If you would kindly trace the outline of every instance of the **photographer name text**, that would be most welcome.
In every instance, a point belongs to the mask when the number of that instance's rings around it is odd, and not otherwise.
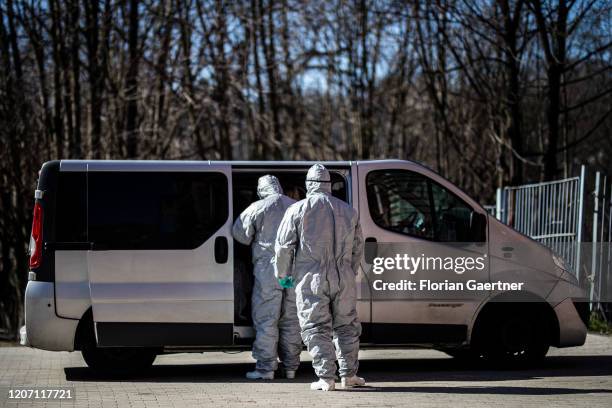
[[[455,282],[446,280],[442,281],[433,281],[428,279],[412,280],[403,279],[395,282],[386,282],[382,280],[375,280],[372,284],[374,290],[379,291],[471,291],[514,291],[523,289],[524,282],[504,282],[500,281],[494,282],[485,282],[474,280],[468,280],[465,282]]]

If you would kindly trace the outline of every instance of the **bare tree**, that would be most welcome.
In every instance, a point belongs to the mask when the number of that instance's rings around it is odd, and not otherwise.
[[[0,325],[15,334],[23,318],[22,305],[32,205],[31,197],[41,163],[53,159],[76,158],[111,159],[330,159],[405,158],[426,163],[480,199],[490,201],[498,185],[571,175],[584,160],[611,173],[612,133],[612,62],[610,58],[610,3],[593,0],[435,0],[404,2],[385,1],[259,0],[232,2],[221,0],[51,0],[47,1],[6,0],[0,3],[0,162]]]

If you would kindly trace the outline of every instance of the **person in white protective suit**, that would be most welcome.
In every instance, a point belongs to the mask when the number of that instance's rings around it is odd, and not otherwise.
[[[291,288],[282,288],[275,277],[272,261],[274,256],[274,242],[279,225],[286,210],[295,201],[284,195],[278,179],[270,175],[266,175],[258,179],[257,193],[260,199],[245,209],[236,220],[233,226],[233,237],[241,243],[247,245],[252,244],[252,257],[254,277],[254,284],[252,298],[252,316],[256,335],[252,350],[252,356],[257,361],[255,370],[246,374],[248,379],[273,379],[275,371],[278,367],[278,356],[282,363],[286,378],[293,379],[300,362],[300,354],[302,347],[295,297],[295,291]]]
[[[356,277],[363,252],[364,244],[357,212],[345,202],[332,196],[330,174],[322,164],[316,164],[308,170],[306,181],[307,193],[306,198],[289,207],[284,216],[277,234],[275,246],[275,274],[282,286],[294,280],[296,287],[296,296],[301,335],[313,360],[312,364],[319,381],[311,383],[311,389],[329,391],[335,389],[336,358],[339,364],[339,372],[343,387],[365,386],[365,380],[357,376],[360,328],[356,308]]]

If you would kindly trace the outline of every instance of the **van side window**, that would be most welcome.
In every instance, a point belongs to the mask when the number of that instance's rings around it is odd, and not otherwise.
[[[86,172],[59,172],[55,209],[55,241],[65,243],[87,242],[87,205]]]
[[[404,170],[381,170],[368,173],[366,180],[367,197],[369,210],[373,220],[379,227],[403,234],[420,238],[442,242],[471,242],[470,231],[470,221],[472,209],[459,198],[439,184],[420,174]]]
[[[371,215],[375,223],[385,229],[412,236],[429,239],[434,239],[434,232],[428,183],[426,178],[416,173],[405,171],[375,171],[369,173],[366,180],[368,203]]]
[[[229,216],[227,178],[223,173],[203,172],[190,173],[180,172],[89,172],[89,240],[94,243],[94,248],[115,249],[194,249],[201,245],[217,231],[226,221]]]
[[[470,221],[472,209],[456,196],[441,186],[436,183],[431,183],[434,207],[434,212],[436,216],[435,225],[436,230],[435,232],[436,240],[443,242],[467,242],[471,241],[470,232]]]

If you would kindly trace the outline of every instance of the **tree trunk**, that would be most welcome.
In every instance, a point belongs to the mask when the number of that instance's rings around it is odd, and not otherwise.
[[[512,185],[519,185],[523,183],[524,172],[522,159],[523,153],[523,144],[521,127],[522,123],[520,80],[520,62],[517,44],[518,27],[520,23],[523,3],[521,0],[517,0],[514,10],[511,10],[509,0],[504,0],[500,2],[504,18],[504,45],[503,50],[505,58],[505,67],[508,79],[507,83],[506,94],[510,121],[507,132],[509,136],[512,149],[511,155],[512,161],[510,179]]]
[[[253,35],[252,48],[257,93],[258,117],[257,119],[259,131],[255,131],[256,138],[254,142],[254,159],[262,159],[268,156],[268,148],[265,140],[266,136],[265,115],[265,95],[262,82],[259,55],[259,41],[258,28],[263,17],[262,12],[259,8],[256,0],[251,0],[251,6],[252,16],[251,20],[253,25],[251,31]]]
[[[545,180],[554,180],[557,173],[557,153],[559,137],[560,96],[561,76],[560,68],[555,62],[549,68],[547,73],[548,77],[548,105],[547,109],[548,141],[544,157],[544,174]]]
[[[51,9],[51,33],[52,49],[53,71],[54,109],[54,115],[53,119],[56,148],[56,159],[62,159],[64,156],[64,134],[62,104],[63,97],[62,88],[62,79],[61,72],[62,68],[60,48],[59,44],[61,40],[60,23],[61,25],[57,1],[51,0],[49,4]]]
[[[125,126],[126,138],[126,150],[127,158],[138,158],[138,77],[140,57],[140,53],[138,41],[139,27],[139,0],[129,0],[129,6],[128,51],[128,69],[126,77],[126,96],[127,102]]]
[[[85,33],[86,37],[88,62],[89,90],[90,95],[89,108],[89,158],[98,159],[101,157],[101,147],[100,143],[101,133],[101,95],[103,91],[102,74],[99,62],[99,1],[94,1],[84,0],[86,27]]]
[[[72,90],[74,127],[71,154],[74,159],[82,159],[81,114],[81,99],[80,76],[80,59],[79,55],[80,39],[80,28],[79,24],[80,14],[80,9],[79,0],[72,0],[70,3],[70,28],[72,36],[71,41],[71,54],[72,76]]]
[[[274,18],[274,0],[270,0],[268,7],[268,14],[267,18],[268,28],[266,32],[263,0],[259,0],[259,9],[260,13],[259,26],[259,34],[264,54],[269,91],[269,97],[272,120],[272,135],[270,135],[272,139],[272,154],[275,159],[282,159],[282,152],[280,148],[281,140],[280,132],[279,109],[277,90],[276,59],[274,37],[275,37]]]

